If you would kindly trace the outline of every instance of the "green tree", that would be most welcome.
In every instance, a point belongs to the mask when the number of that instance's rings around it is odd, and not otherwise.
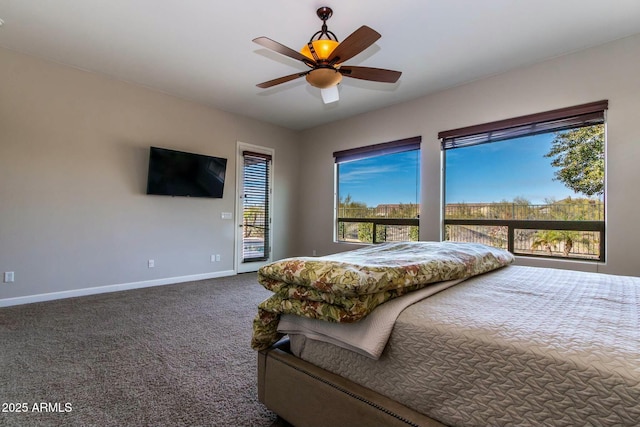
[[[535,250],[541,248],[549,252],[549,255],[552,255],[552,249],[561,239],[557,231],[551,230],[541,230],[536,233],[530,249]]]
[[[360,242],[373,243],[373,223],[358,223],[358,239]]]
[[[419,227],[417,226],[410,226],[409,233],[409,235],[410,241],[419,241]]]
[[[264,237],[264,229],[265,211],[263,206],[250,206],[244,208],[243,216],[244,218],[244,237]]]
[[[574,191],[589,196],[604,194],[604,125],[593,125],[556,133],[550,151],[544,156],[552,159],[551,165],[560,169],[554,172],[555,178]]]
[[[563,243],[563,253],[565,257],[569,255],[572,250],[575,243],[579,243],[588,244],[592,243],[589,238],[584,236],[579,231],[563,230],[541,230],[536,232],[532,245],[532,249],[542,248],[548,251],[551,256],[552,252],[552,247],[554,247],[558,244]]]
[[[581,198],[575,199],[568,197],[559,201],[555,201],[551,199],[547,199],[547,204],[548,214],[552,220],[573,221],[592,219],[599,217],[599,213],[602,203],[589,199]],[[568,257],[573,248],[575,243],[597,246],[597,241],[589,234],[585,234],[579,231],[567,230],[540,230],[535,233],[531,247],[532,251],[539,248],[546,250],[551,254],[556,245],[561,245],[564,255]]]

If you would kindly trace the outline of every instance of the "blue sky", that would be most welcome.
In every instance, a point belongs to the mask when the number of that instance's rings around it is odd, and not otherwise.
[[[459,149],[447,150],[446,155],[446,203],[470,203],[510,201],[517,197],[525,198],[533,204],[544,204],[546,199],[560,200],[569,197],[584,197],[572,191],[561,182],[553,179],[556,168],[551,166],[552,159],[544,157],[551,147],[555,135],[551,133],[480,145]]]
[[[510,201],[517,197],[525,198],[533,204],[544,204],[546,199],[560,200],[567,197],[581,197],[560,182],[553,180],[555,168],[550,165],[552,159],[543,156],[549,151],[554,134],[544,134],[534,136],[458,149],[448,150],[446,154],[446,203],[482,203]],[[416,195],[416,179],[419,184],[417,163],[419,152],[413,151],[340,164],[340,183],[339,194],[343,198],[349,193],[354,201],[363,202],[370,206],[388,203],[419,203],[419,189]]]
[[[419,158],[419,150],[411,151],[376,157],[339,164],[340,179],[339,196],[344,199],[347,195],[351,195],[353,201],[366,203],[370,208],[379,204],[418,203],[419,199],[419,186],[416,192],[416,188],[419,184],[418,166]]]

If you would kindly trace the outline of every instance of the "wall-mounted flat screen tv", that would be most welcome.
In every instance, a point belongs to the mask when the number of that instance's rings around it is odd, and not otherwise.
[[[150,147],[149,165],[147,187],[147,194],[160,195],[217,198],[222,198],[225,178],[227,159],[155,147]]]

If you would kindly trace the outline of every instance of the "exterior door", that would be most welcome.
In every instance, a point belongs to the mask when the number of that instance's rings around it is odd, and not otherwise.
[[[238,166],[238,182],[236,218],[237,233],[236,242],[237,253],[236,260],[236,272],[241,273],[255,271],[261,266],[271,261],[271,253],[272,245],[271,234],[273,150],[243,143],[238,143],[237,162]]]

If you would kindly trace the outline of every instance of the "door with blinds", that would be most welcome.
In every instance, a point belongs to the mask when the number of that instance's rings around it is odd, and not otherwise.
[[[254,271],[271,260],[271,226],[272,176],[273,150],[242,143],[238,143],[238,150],[238,181],[237,226],[238,230],[237,239],[237,263],[236,268],[238,273]]]

